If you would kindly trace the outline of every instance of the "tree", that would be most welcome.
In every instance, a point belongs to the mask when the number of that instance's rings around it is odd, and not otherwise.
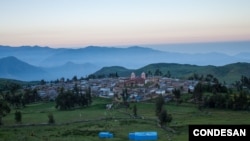
[[[194,74],[187,79],[192,80],[200,80],[200,78],[198,74],[196,73],[192,73]]]
[[[180,90],[175,88],[173,91],[172,91],[175,97],[176,103],[177,105],[180,104],[181,100],[180,99],[181,95],[181,91]]]
[[[130,105],[128,101],[129,95],[126,87],[124,90],[123,88],[123,91],[121,95],[122,95],[123,105],[125,106],[126,110],[130,107]]]
[[[119,77],[119,76],[117,72],[115,74],[116,79],[117,78]]]
[[[54,117],[52,113],[49,113],[48,116],[48,123],[50,124],[54,124],[55,122],[55,121]]]
[[[166,75],[165,73],[165,77],[166,77],[170,78],[171,76],[170,70],[169,72],[168,70]]]
[[[92,102],[91,89],[89,86],[87,90],[86,89],[86,94],[87,106],[91,105]]]
[[[20,87],[22,86],[17,83],[8,83],[10,84],[6,84],[6,88],[5,89],[10,91],[12,95],[13,94],[16,93],[18,89],[22,88]]]
[[[201,110],[202,108],[202,102],[203,90],[203,86],[201,82],[200,82],[195,86],[194,91],[194,97],[195,103],[198,105],[198,109]]]
[[[152,72],[149,70],[147,73],[147,77],[150,76],[152,76]]]
[[[72,81],[76,82],[78,79],[76,75],[74,77],[73,75]]]
[[[2,119],[5,115],[6,117],[6,114],[10,113],[11,110],[7,102],[2,99],[0,99],[0,125],[4,124],[2,123]]]
[[[73,88],[73,92],[76,94],[80,93],[79,92],[79,87],[78,89],[77,84],[75,84]]]
[[[210,82],[211,82],[214,77],[212,74],[207,74],[205,78],[205,81]]]
[[[234,108],[233,106],[234,110],[246,110],[250,107],[247,96],[247,92],[245,91],[241,91],[238,96],[234,95]]]
[[[134,117],[137,117],[137,106],[135,104],[133,107],[133,111]]]
[[[19,91],[18,91],[21,87],[21,85],[17,83],[14,83],[10,82],[12,83],[7,83],[5,86],[4,90],[6,90],[6,92],[4,96],[2,97],[4,101],[8,102],[9,103],[17,108],[19,108],[19,107],[24,105],[23,98],[23,94]]]
[[[159,119],[161,127],[165,127],[164,126],[172,121],[172,115],[167,113],[168,112],[164,109],[163,108],[159,115]]]
[[[74,104],[72,101],[73,97],[73,93],[70,91],[65,91],[67,92],[62,91],[61,94],[60,92],[56,99],[56,108],[59,108],[60,110],[64,110],[72,108]]]
[[[22,113],[20,111],[16,111],[15,114],[15,119],[16,123],[21,123],[22,119]]]
[[[241,80],[240,81],[242,85],[243,86],[248,87],[246,88],[250,89],[250,78],[249,78],[245,76],[241,76]]]
[[[162,73],[158,67],[155,71],[154,75],[157,76],[162,76]]]
[[[110,78],[118,78],[119,77],[117,72],[113,73],[111,73],[107,76]]]
[[[24,91],[22,95],[22,97],[24,104],[27,104],[41,100],[41,98],[38,94],[37,89],[36,89],[31,90],[31,88],[28,88],[24,89]]]
[[[90,74],[87,78],[87,80],[92,79],[96,79],[98,77],[96,75],[92,74]]]
[[[40,85],[45,85],[46,83],[44,79],[43,78],[40,82]]]
[[[60,109],[61,110],[65,110],[73,108],[76,106],[89,106],[92,102],[91,90],[90,86],[89,88],[85,90],[85,94],[83,94],[76,86],[72,91],[70,90],[64,91],[62,87],[59,91],[59,94],[56,99],[56,108]]]
[[[164,109],[159,113],[159,117],[160,125],[162,128],[165,123],[166,125],[167,119],[167,113],[165,109]]]
[[[64,83],[65,82],[65,78],[63,76],[60,80],[60,82]]]
[[[128,90],[127,92],[127,88],[126,88],[124,89],[123,90],[122,95],[123,103],[126,103],[129,97]]]
[[[105,74],[100,74],[96,77],[99,79],[105,78]]]
[[[16,108],[21,108],[19,107],[24,106],[23,99],[22,100],[23,95],[20,93],[16,93],[12,95],[11,98],[10,103]]]
[[[156,103],[156,107],[155,112],[157,117],[159,117],[159,115],[161,112],[163,108],[164,103],[165,103],[164,99],[162,95],[158,95],[160,96],[158,97]]]

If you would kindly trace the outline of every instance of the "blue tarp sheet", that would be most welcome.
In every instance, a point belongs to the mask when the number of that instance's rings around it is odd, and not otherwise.
[[[129,140],[138,141],[155,140],[159,139],[158,138],[158,136],[157,132],[151,131],[148,132],[135,132],[129,133]]]
[[[98,134],[99,138],[113,138],[113,134],[109,132],[99,132],[99,136]]]

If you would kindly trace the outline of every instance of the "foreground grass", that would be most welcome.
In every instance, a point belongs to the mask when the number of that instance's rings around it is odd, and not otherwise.
[[[128,133],[136,131],[157,131],[159,135],[159,141],[165,141],[169,140],[184,141],[188,141],[188,125],[193,124],[250,124],[250,112],[242,111],[238,111],[206,109],[199,111],[194,105],[185,103],[178,106],[174,104],[166,104],[165,107],[170,114],[172,114],[173,120],[168,126],[176,132],[173,132],[164,130],[158,127],[156,123],[156,119],[154,110],[155,106],[153,103],[136,103],[139,115],[144,117],[144,119],[132,119],[127,113],[132,114],[132,109],[121,109],[109,111],[105,111],[105,105],[111,102],[109,99],[94,99],[93,105],[89,107],[65,111],[60,111],[55,109],[55,105],[53,102],[47,103],[37,103],[28,105],[25,109],[21,109],[22,115],[22,124],[34,124],[33,126],[15,126],[16,124],[14,120],[14,110],[10,114],[3,118],[4,126],[0,127],[0,141],[8,141],[12,140],[19,141],[83,141],[95,141],[100,140],[97,135],[101,131],[110,131],[114,133],[114,138],[109,140],[128,140]],[[46,123],[48,122],[48,113],[53,113],[56,123],[55,125],[44,125],[36,126],[35,124]],[[109,118],[109,120],[98,120],[102,118]],[[134,103],[131,103],[131,108]]]

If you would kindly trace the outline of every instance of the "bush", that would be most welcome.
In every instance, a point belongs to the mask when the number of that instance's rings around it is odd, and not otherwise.
[[[55,122],[54,117],[52,113],[49,113],[48,116],[48,120],[49,118],[48,123],[50,124],[54,124]]]
[[[15,114],[15,119],[16,123],[21,123],[22,119],[22,115],[20,111],[16,111]]]

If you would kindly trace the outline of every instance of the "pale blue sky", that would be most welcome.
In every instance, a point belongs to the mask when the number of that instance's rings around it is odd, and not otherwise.
[[[250,40],[250,0],[0,0],[0,45],[7,45],[15,46],[28,45],[36,45],[54,47],[82,47],[90,45],[107,46],[119,46],[147,44],[185,43],[196,42],[233,41]]]

